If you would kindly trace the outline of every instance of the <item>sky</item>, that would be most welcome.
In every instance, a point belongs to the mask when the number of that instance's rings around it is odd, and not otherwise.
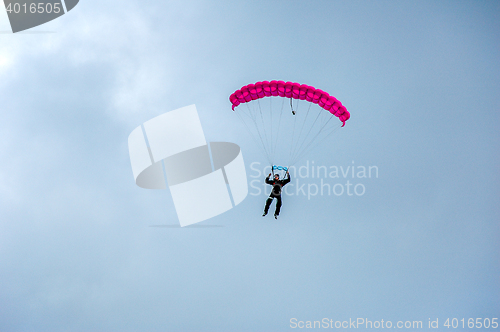
[[[276,331],[303,330],[293,322],[363,320],[393,322],[422,321],[426,331],[430,320],[439,322],[437,330],[447,330],[446,319],[500,320],[500,135],[497,127],[500,122],[500,2],[494,1],[186,1],[81,1],[72,11],[55,20],[22,33],[12,34],[6,12],[0,10],[0,331]],[[231,141],[242,147],[250,193],[240,205],[195,227],[160,227],[179,224],[169,190],[145,190],[134,184],[126,140],[134,128],[157,115],[195,103],[208,141]],[[261,216],[266,197],[251,185],[263,182],[266,159],[231,109],[228,95],[246,84],[272,79],[304,83],[323,89],[341,100],[352,115],[344,127],[295,166],[376,167],[371,177],[293,178],[278,220]],[[307,194],[307,187],[320,186],[322,180],[331,185],[360,184],[364,194]],[[305,186],[306,194],[296,191],[298,181]]]

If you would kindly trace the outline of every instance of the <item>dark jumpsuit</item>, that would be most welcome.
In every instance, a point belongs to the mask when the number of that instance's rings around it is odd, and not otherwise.
[[[291,181],[289,173],[287,173],[288,177],[286,179],[282,180],[277,180],[277,181],[273,178],[271,181],[269,176],[265,180],[266,183],[273,186],[273,188],[266,202],[264,213],[267,214],[271,203],[275,197],[277,201],[275,212],[275,216],[278,216],[280,212],[280,209],[282,205],[281,194],[281,188]]]

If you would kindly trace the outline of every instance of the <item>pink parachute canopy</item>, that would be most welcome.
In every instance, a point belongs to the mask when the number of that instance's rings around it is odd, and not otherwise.
[[[229,98],[233,110],[239,105],[254,100],[270,96],[276,96],[304,100],[315,103],[340,119],[343,123],[342,128],[350,117],[350,114],[342,103],[334,97],[323,91],[307,85],[297,83],[280,81],[272,80],[274,81],[264,81],[253,84],[249,84],[234,92]]]

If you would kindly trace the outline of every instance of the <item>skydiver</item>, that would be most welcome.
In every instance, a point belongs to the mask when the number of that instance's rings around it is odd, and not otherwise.
[[[279,180],[279,175],[277,174],[274,175],[274,180],[271,180],[271,172],[265,180],[265,184],[266,183],[273,186],[273,188],[267,200],[265,205],[263,217],[267,215],[270,205],[275,197],[277,200],[274,216],[276,220],[279,214],[282,205],[281,194],[281,188],[291,181],[290,175],[288,171],[286,171],[286,176],[283,180]]]

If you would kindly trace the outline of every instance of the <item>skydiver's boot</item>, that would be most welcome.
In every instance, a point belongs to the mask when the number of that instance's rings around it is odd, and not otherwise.
[[[276,220],[278,217],[279,216],[275,214],[274,216]]]
[[[267,213],[265,211],[262,216],[263,217],[267,215]]]

